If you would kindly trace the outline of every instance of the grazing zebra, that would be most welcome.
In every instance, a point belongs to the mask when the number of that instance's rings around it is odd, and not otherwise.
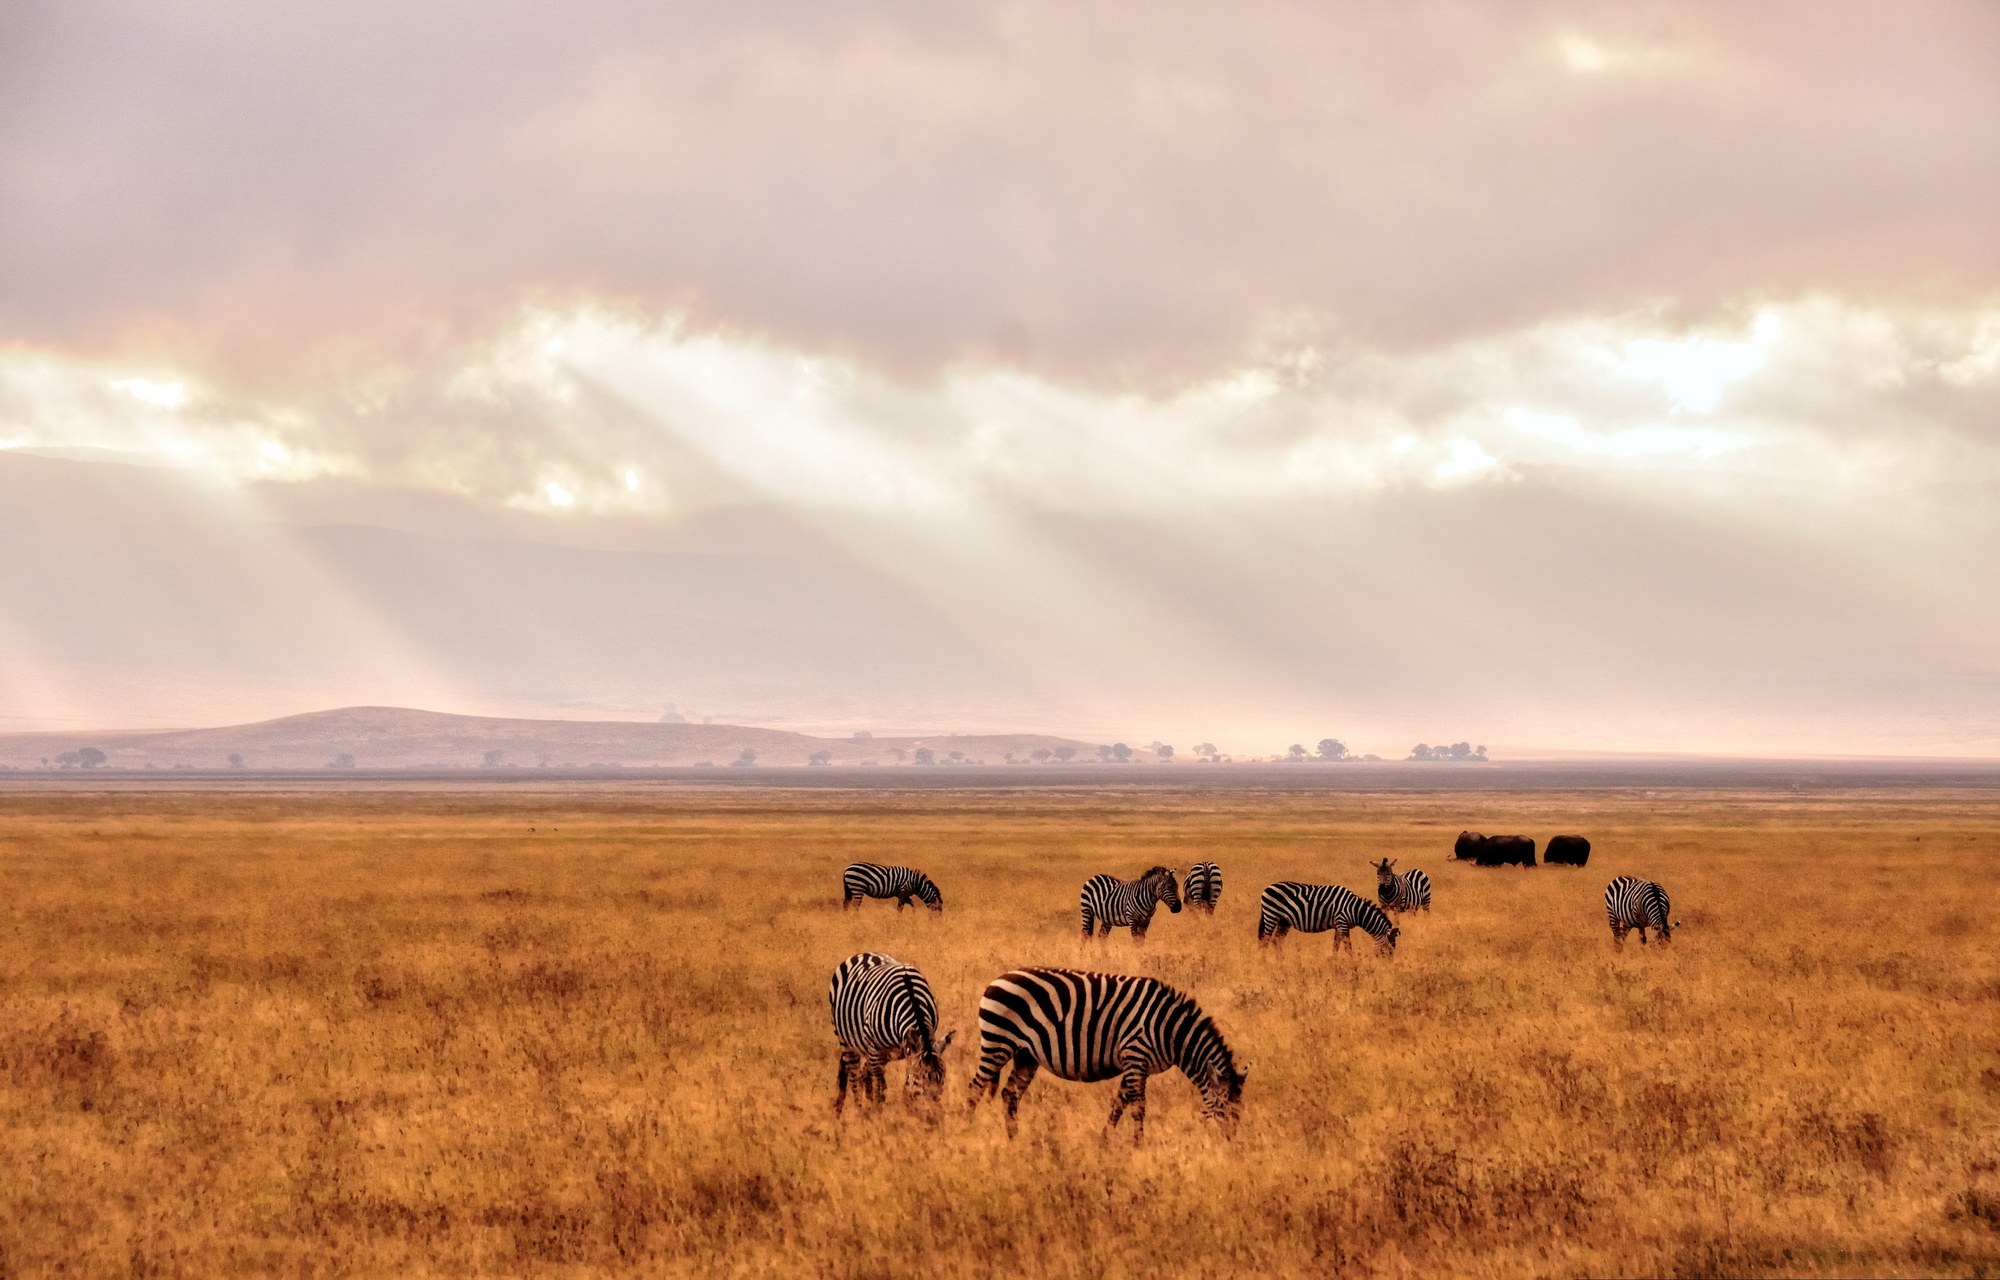
[[[937,1040],[937,1006],[928,983],[919,970],[880,953],[858,953],[840,964],[830,982],[829,999],[835,1033],[840,1045],[838,1087],[834,1108],[837,1117],[843,1108],[851,1072],[857,1070],[855,1089],[865,1101],[880,1103],[885,1095],[884,1068],[889,1060],[911,1058],[905,1091],[935,1102],[944,1084],[943,1053],[955,1036],[955,1031]]]
[[[1261,944],[1281,940],[1292,928],[1308,934],[1336,930],[1336,948],[1351,948],[1350,930],[1358,927],[1373,937],[1379,954],[1392,957],[1400,932],[1379,906],[1340,886],[1324,886],[1282,881],[1266,888],[1262,895],[1258,937]]]
[[[1220,898],[1223,887],[1222,873],[1217,865],[1211,862],[1198,862],[1189,869],[1184,885],[1186,905],[1212,913]]]
[[[925,873],[905,867],[894,867],[868,863],[857,863],[846,867],[843,873],[843,910],[859,903],[864,896],[881,899],[895,897],[899,912],[911,904],[912,897],[919,899],[931,910],[941,912],[943,906],[941,892]]]
[[[1099,932],[1107,937],[1113,927],[1129,927],[1134,941],[1144,939],[1159,902],[1164,901],[1173,914],[1182,910],[1175,871],[1156,865],[1135,881],[1123,882],[1102,873],[1087,881],[1081,893],[1080,906],[1083,937],[1087,940]]]
[[[1667,893],[1656,883],[1631,876],[1619,876],[1608,885],[1605,895],[1605,904],[1615,946],[1622,948],[1628,931],[1637,928],[1641,946],[1647,944],[1646,931],[1649,926],[1657,931],[1662,946],[1670,942],[1672,928],[1678,927],[1679,922],[1668,923],[1671,910]]]
[[[1232,1052],[1213,1022],[1192,998],[1154,978],[1033,967],[1004,974],[987,986],[980,1003],[980,1061],[968,1094],[973,1107],[998,1087],[1000,1074],[1011,1059],[1015,1067],[1004,1091],[1008,1135],[1016,1134],[1019,1100],[1041,1067],[1064,1079],[1089,1083],[1120,1077],[1121,1085],[1107,1123],[1107,1136],[1130,1106],[1135,1120],[1135,1142],[1143,1139],[1147,1077],[1178,1066],[1202,1093],[1204,1118],[1220,1121],[1226,1135],[1233,1135],[1240,1112],[1242,1087],[1251,1065],[1236,1066]]]
[[[1378,897],[1383,907],[1400,912],[1420,909],[1429,912],[1431,901],[1431,885],[1427,876],[1421,869],[1412,869],[1399,875],[1393,872],[1393,860],[1385,859],[1373,865],[1378,875]]]

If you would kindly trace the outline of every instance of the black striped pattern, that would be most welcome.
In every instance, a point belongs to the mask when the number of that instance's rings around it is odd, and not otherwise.
[[[942,1090],[945,1075],[941,1055],[956,1034],[947,1034],[941,1042],[936,1038],[937,1008],[930,986],[919,970],[880,953],[860,953],[841,963],[830,982],[829,1001],[835,1033],[841,1047],[835,1114],[843,1108],[851,1073],[855,1073],[855,1088],[865,1101],[880,1103],[885,1096],[884,1067],[891,1060],[911,1058],[906,1084],[906,1092],[934,1101]]]
[[[942,911],[942,896],[936,885],[923,872],[904,867],[896,867],[867,863],[858,863],[847,866],[843,873],[843,909],[856,905],[864,897],[897,899],[898,912],[910,905],[913,897],[921,901],[931,910]]]
[[[1431,903],[1431,885],[1427,876],[1421,869],[1412,869],[1399,875],[1393,871],[1393,860],[1385,859],[1373,865],[1378,875],[1378,898],[1385,909],[1397,911],[1429,910]]]
[[[1631,876],[1619,876],[1608,885],[1605,895],[1605,904],[1615,946],[1622,948],[1628,931],[1637,929],[1641,946],[1646,944],[1646,929],[1656,929],[1661,945],[1670,942],[1672,929],[1678,922],[1669,923],[1671,909],[1668,895],[1658,884]]]
[[[1122,882],[1109,875],[1097,875],[1083,886],[1080,905],[1083,937],[1088,939],[1098,932],[1108,936],[1113,927],[1129,927],[1134,940],[1143,940],[1159,902],[1165,902],[1174,914],[1182,910],[1175,872],[1163,866],[1155,866],[1135,881]]]
[[[1373,937],[1380,955],[1392,956],[1400,932],[1380,907],[1343,887],[1284,882],[1269,886],[1262,894],[1258,937],[1261,944],[1280,940],[1291,930],[1313,933],[1336,930],[1336,947],[1351,948],[1350,929],[1359,928]]]
[[[1188,906],[1209,912],[1213,911],[1221,896],[1223,885],[1222,874],[1218,866],[1211,862],[1197,862],[1190,869],[1184,882],[1184,898]]]
[[[987,986],[980,1003],[980,1062],[969,1092],[973,1106],[998,1088],[1000,1074],[1011,1060],[1015,1067],[1003,1093],[1009,1137],[1016,1133],[1019,1100],[1040,1068],[1066,1080],[1085,1082],[1122,1079],[1107,1127],[1115,1127],[1129,1106],[1135,1121],[1135,1141],[1143,1137],[1147,1077],[1178,1066],[1202,1092],[1204,1118],[1218,1120],[1232,1133],[1240,1112],[1241,1092],[1249,1065],[1239,1069],[1221,1034],[1192,998],[1153,978],[1032,967],[1004,974]]]

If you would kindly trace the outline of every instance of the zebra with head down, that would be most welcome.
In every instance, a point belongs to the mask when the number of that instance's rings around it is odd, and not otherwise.
[[[859,904],[865,896],[879,899],[896,898],[898,912],[911,904],[913,898],[923,903],[929,910],[942,912],[942,895],[933,881],[922,871],[905,867],[855,862],[843,870],[843,910]]]
[[[911,1095],[935,1102],[945,1082],[942,1055],[955,1036],[955,1031],[937,1039],[937,1007],[931,988],[919,970],[880,953],[860,953],[841,963],[830,982],[829,1001],[835,1033],[840,1046],[835,1115],[842,1111],[850,1080],[865,1102],[880,1103],[885,1096],[884,1068],[889,1061],[910,1058],[905,1090]]]
[[[1606,887],[1605,904],[1615,946],[1622,949],[1628,931],[1637,928],[1641,946],[1646,944],[1646,930],[1650,927],[1656,930],[1662,946],[1670,943],[1672,930],[1679,922],[1669,922],[1671,911],[1668,895],[1657,883],[1627,875],[1617,877]]]
[[[1134,941],[1143,939],[1159,903],[1164,901],[1174,914],[1182,910],[1175,870],[1156,865],[1136,880],[1125,882],[1105,874],[1094,876],[1083,887],[1080,903],[1082,931],[1085,941],[1100,933],[1107,936],[1113,927],[1129,927]]]
[[[1184,899],[1187,905],[1205,912],[1213,912],[1221,896],[1223,885],[1222,873],[1216,863],[1203,861],[1195,863],[1189,870],[1183,885]]]
[[[1380,907],[1343,887],[1282,882],[1269,886],[1262,894],[1258,938],[1262,945],[1282,940],[1291,929],[1313,934],[1331,929],[1336,932],[1336,948],[1351,949],[1350,931],[1357,927],[1374,937],[1379,955],[1393,956],[1400,932]]]

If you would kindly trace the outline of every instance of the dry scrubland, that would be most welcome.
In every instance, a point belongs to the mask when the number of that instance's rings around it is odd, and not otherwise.
[[[2000,991],[1993,898],[2000,857],[2000,797],[1971,793],[1748,796],[801,795],[0,797],[0,1271],[10,1274],[496,1274],[1153,1275],[2000,1274]],[[1179,1073],[1154,1078],[1146,1147],[1099,1140],[1113,1087],[1038,1080],[1010,1145],[995,1103],[968,1117],[962,1105],[983,982],[1024,962],[1155,973],[1196,993],[1254,1065],[1238,1140],[1212,1137]],[[838,959],[877,948],[924,967],[959,1038],[943,1115],[929,1124],[894,1091],[882,1113],[830,1118],[835,1059],[823,989]],[[1433,875],[1437,909],[1408,923],[1398,957],[1334,956],[1330,936],[1295,938],[1276,956],[1254,946],[1256,890],[1279,877],[1373,886],[1367,860],[1386,853]],[[1222,863],[1230,886],[1216,917],[1162,916],[1143,950],[1122,935],[1089,952],[1074,938],[1076,889],[1089,873]],[[1592,837],[1589,869],[1479,870],[1445,860],[1459,826]],[[943,884],[947,915],[836,909],[838,869],[854,858],[921,864]],[[1687,923],[1670,950],[1611,948],[1599,896],[1621,871],[1658,877]]]

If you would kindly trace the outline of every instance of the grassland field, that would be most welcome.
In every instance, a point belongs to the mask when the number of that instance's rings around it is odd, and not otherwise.
[[[1204,794],[1080,792],[210,795],[5,794],[0,808],[0,1275],[448,1275],[1161,1276],[2000,1275],[2000,793],[1967,791],[1834,793]],[[1196,995],[1252,1069],[1234,1142],[1199,1122],[1198,1095],[1178,1072],[1153,1078],[1145,1145],[1102,1135],[1115,1086],[1037,1080],[1009,1143],[996,1102],[965,1108],[983,984],[1025,963],[1154,974]],[[893,1064],[887,1104],[831,1115],[836,1059],[824,991],[834,965],[859,950],[881,950],[923,968],[958,1039],[942,1108],[911,1106]],[[1254,939],[1260,887],[1288,878],[1373,890],[1372,858],[1430,873],[1435,909],[1407,919],[1393,960],[1319,934],[1261,952]],[[1213,918],[1161,913],[1146,944],[1079,942],[1077,891],[1088,875],[1218,861],[1228,888]],[[1589,868],[1481,869],[1448,861],[1458,829],[1590,837]],[[943,886],[946,911],[839,910],[839,870],[854,859],[922,866]],[[1621,872],[1660,880],[1684,923],[1670,948],[1611,945],[1601,894]]]

